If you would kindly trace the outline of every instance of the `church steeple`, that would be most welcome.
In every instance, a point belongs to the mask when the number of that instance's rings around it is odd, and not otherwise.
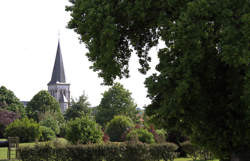
[[[60,47],[60,43],[58,40],[58,43],[56,57],[52,74],[51,80],[48,84],[48,90],[51,95],[59,102],[61,108],[61,112],[64,113],[67,109],[69,105],[70,101],[70,84],[66,83],[64,68],[62,56]]]
[[[60,83],[64,83],[66,82],[64,68],[62,56],[60,46],[60,41],[58,41],[58,44],[56,57],[55,61],[52,75],[51,80],[48,84],[48,85],[55,84],[58,82]]]

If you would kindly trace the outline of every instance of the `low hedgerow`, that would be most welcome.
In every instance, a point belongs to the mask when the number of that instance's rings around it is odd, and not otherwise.
[[[49,144],[32,147],[24,147],[20,149],[20,156],[23,161],[39,161],[43,160],[56,161],[86,161],[84,160],[93,161],[97,161],[101,160],[110,161],[117,161],[115,160],[124,161],[142,161],[146,160],[151,161],[157,161],[161,160],[168,161],[172,161],[176,155],[175,150],[177,149],[177,145],[171,143],[157,144],[148,144],[138,143],[134,144],[128,143],[111,143],[107,144],[97,144],[77,145],[57,146],[49,145]]]

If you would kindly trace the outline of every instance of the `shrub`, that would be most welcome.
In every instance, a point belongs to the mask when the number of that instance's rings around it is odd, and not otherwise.
[[[40,123],[38,123],[42,126],[45,126],[52,129],[53,130],[55,134],[59,134],[60,130],[58,123],[53,117],[49,115],[49,116],[44,119],[45,120],[40,121]]]
[[[110,140],[109,136],[105,133],[104,132],[103,138],[103,142],[107,143],[107,142],[111,141]]]
[[[41,133],[40,129],[39,124],[34,121],[34,120],[26,118],[24,118],[19,120],[19,119],[16,120],[12,123],[7,126],[5,130],[5,136],[7,137],[12,136],[10,137],[14,137],[16,136],[20,138],[20,142],[31,142],[39,139],[41,135]]]
[[[163,129],[158,129],[157,128],[156,133],[158,136],[157,140],[155,139],[157,143],[162,143],[166,141],[166,136],[167,132]]]
[[[66,123],[62,123],[59,125],[60,131],[59,129],[60,132],[58,136],[60,137],[64,137],[65,139],[66,135]]]
[[[110,139],[110,141],[124,141],[124,139],[122,137],[123,133],[124,133],[129,129],[133,127],[134,125],[132,121],[129,117],[125,116],[116,116],[107,124],[105,132],[109,135]]]
[[[186,153],[194,159],[192,160],[196,160],[198,156],[198,152],[199,148],[196,146],[192,144],[191,143],[190,141],[186,141],[180,144],[180,145],[184,151]]]
[[[204,160],[210,160],[214,159],[214,155],[210,152],[209,151],[194,144],[193,145],[190,141],[186,141],[180,144],[182,148],[187,154],[193,158],[193,160],[197,160],[197,158]]]
[[[4,131],[7,126],[8,125],[14,121],[15,120],[19,118],[20,118],[20,114],[19,116],[17,113],[3,109],[0,109],[0,137],[3,137]]]
[[[45,126],[40,126],[41,134],[40,140],[42,141],[46,141],[51,140],[55,138],[56,138],[55,132],[50,128]]]
[[[68,122],[66,130],[66,136],[67,140],[68,140],[74,144],[81,144],[94,143],[98,143],[102,142],[103,133],[100,126],[93,120],[89,117],[83,117],[81,118],[77,118]]]
[[[135,129],[129,132],[126,137],[127,140],[133,140],[137,139],[141,142],[150,144],[155,142],[153,134],[151,133],[146,129],[141,128],[139,129]]]
[[[34,147],[21,147],[20,152],[20,156],[23,161],[36,161],[40,160],[40,161],[44,160],[55,161],[86,161],[84,160],[93,161],[98,161],[102,160],[111,161],[142,161],[147,160],[154,161],[165,160],[165,161],[169,160],[173,160],[176,155],[175,150],[178,149],[176,145],[171,143],[157,144],[143,144],[141,143],[137,144],[115,143],[108,144],[97,144],[77,145],[73,145],[59,146],[51,145],[47,144]]]

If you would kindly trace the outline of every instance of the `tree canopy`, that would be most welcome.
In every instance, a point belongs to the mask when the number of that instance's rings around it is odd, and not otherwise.
[[[154,74],[145,81],[148,91],[148,95],[152,102],[146,110],[156,123],[167,128],[180,128],[190,136],[193,142],[213,152],[222,160],[229,160],[234,156],[241,158],[241,153],[247,153],[250,149],[250,67],[250,0],[244,0],[166,0],[71,0],[72,6],[66,7],[71,13],[72,18],[68,26],[80,35],[81,41],[85,43],[89,51],[86,56],[93,62],[92,69],[99,72],[99,76],[104,77],[104,84],[112,84],[116,77],[128,77],[128,62],[132,52],[135,51],[142,66],[140,70],[144,74],[149,68],[148,50],[157,44],[159,39],[165,42],[166,47],[158,51],[160,61],[156,68],[160,74]]]
[[[10,89],[9,91],[6,87],[2,86],[0,88],[0,108],[3,109],[4,109],[15,112],[23,116],[25,115],[25,110],[23,105],[20,101]]]
[[[87,99],[89,98],[84,94],[86,93],[83,93],[80,97],[79,95],[79,99],[74,100],[73,98],[71,101],[71,105],[66,111],[64,115],[66,120],[74,119],[78,117],[82,117],[88,115],[90,115],[91,111],[90,106],[90,104]]]
[[[56,99],[47,92],[49,91],[42,90],[35,95],[27,105],[27,107],[26,109],[28,117],[32,118],[37,121],[39,121],[43,120],[46,115],[53,115],[55,119],[58,119],[58,117],[62,117],[61,114],[60,110],[60,106]]]
[[[119,83],[115,83],[109,90],[104,92],[103,95],[103,97],[98,107],[97,106],[96,120],[99,124],[104,125],[111,120],[112,120],[115,115],[124,115],[130,117],[131,119],[135,119],[137,111],[136,110],[136,105],[133,100],[131,96],[131,93],[127,90],[120,84]]]

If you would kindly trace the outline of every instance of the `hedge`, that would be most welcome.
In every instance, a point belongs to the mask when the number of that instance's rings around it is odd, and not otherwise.
[[[20,156],[23,161],[87,161],[118,161],[116,160],[123,161],[156,161],[162,160],[167,161],[172,161],[176,156],[175,150],[177,149],[177,145],[171,143],[157,144],[132,143],[131,143],[111,143],[107,144],[96,144],[78,145],[56,146],[56,147],[48,144],[44,145],[38,145],[34,147],[24,147],[20,148]]]

